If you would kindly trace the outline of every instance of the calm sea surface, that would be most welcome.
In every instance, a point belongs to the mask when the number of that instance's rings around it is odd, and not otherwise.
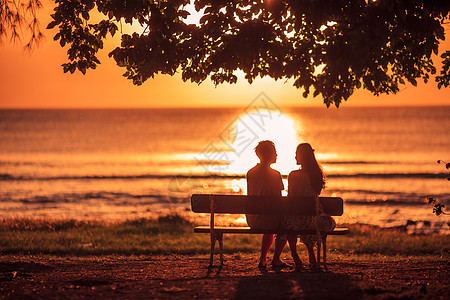
[[[26,216],[119,219],[154,216],[161,213],[176,212],[191,216],[189,198],[191,193],[246,193],[245,172],[257,162],[253,149],[259,140],[270,139],[276,143],[279,161],[273,167],[285,175],[295,168],[294,153],[298,142],[310,142],[328,177],[327,185],[322,195],[341,196],[345,202],[345,215],[338,218],[338,222],[358,222],[389,226],[404,225],[409,219],[428,228],[445,228],[448,216],[436,217],[424,199],[431,194],[450,207],[450,182],[445,179],[450,175],[443,164],[437,164],[437,160],[450,161],[450,107],[378,108],[343,108],[339,110],[319,108],[264,108],[256,107],[221,109],[62,110],[0,110],[0,217]]]

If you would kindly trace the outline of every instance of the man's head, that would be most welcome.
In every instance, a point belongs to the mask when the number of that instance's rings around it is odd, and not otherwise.
[[[263,140],[265,141],[260,141],[254,150],[259,159],[260,159],[261,163],[270,164],[275,163],[277,158],[277,154],[274,143],[273,142],[268,140]]]

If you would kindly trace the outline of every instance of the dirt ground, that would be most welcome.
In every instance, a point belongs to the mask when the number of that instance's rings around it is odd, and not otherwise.
[[[329,271],[314,271],[308,268],[298,271],[292,269],[274,270],[269,267],[266,271],[256,268],[257,253],[226,255],[224,267],[208,269],[208,256],[187,256],[173,255],[126,258],[122,257],[92,258],[36,258],[31,256],[19,259],[0,255],[0,299],[78,299],[88,298],[111,299],[166,299],[170,298],[185,299],[287,299],[291,298],[338,299],[450,299],[450,261],[421,262],[417,261],[373,262],[354,260],[337,260],[329,262]]]

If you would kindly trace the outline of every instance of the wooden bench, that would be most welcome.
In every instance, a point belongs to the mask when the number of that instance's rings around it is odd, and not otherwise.
[[[211,238],[210,261],[210,266],[213,266],[213,258],[216,241],[218,241],[220,249],[220,265],[223,265],[223,234],[292,234],[317,235],[317,230],[309,230],[293,231],[277,229],[275,230],[263,230],[246,227],[231,227],[215,226],[214,218],[216,214],[245,214],[280,215],[300,215],[311,216],[316,215],[315,197],[284,197],[262,196],[230,195],[196,194],[191,195],[191,206],[194,213],[210,213],[210,226],[198,226],[194,228],[194,233],[209,233]],[[319,197],[320,203],[324,212],[329,215],[334,216],[341,216],[343,213],[343,202],[342,198],[334,197]],[[320,257],[321,247],[323,250],[323,264],[326,269],[326,240],[328,235],[345,235],[349,233],[349,229],[336,227],[332,232],[321,231],[320,235],[323,243],[317,243],[317,260],[319,267],[321,261]]]

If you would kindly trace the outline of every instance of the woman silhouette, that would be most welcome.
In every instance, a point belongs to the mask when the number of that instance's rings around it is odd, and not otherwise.
[[[298,145],[296,152],[296,163],[302,167],[298,170],[295,170],[290,173],[288,179],[288,196],[298,196],[311,197],[319,196],[325,185],[326,176],[315,158],[314,151],[309,143],[303,143]],[[293,215],[283,217],[280,227],[284,229],[293,230],[316,229],[317,216],[301,216]],[[300,240],[306,245],[309,257],[309,261],[312,267],[316,267],[317,263],[314,251],[314,245],[316,241],[316,236],[308,235],[300,235]],[[297,235],[287,235],[287,239],[289,243],[291,254],[297,267],[302,267],[302,262],[296,251]]]

